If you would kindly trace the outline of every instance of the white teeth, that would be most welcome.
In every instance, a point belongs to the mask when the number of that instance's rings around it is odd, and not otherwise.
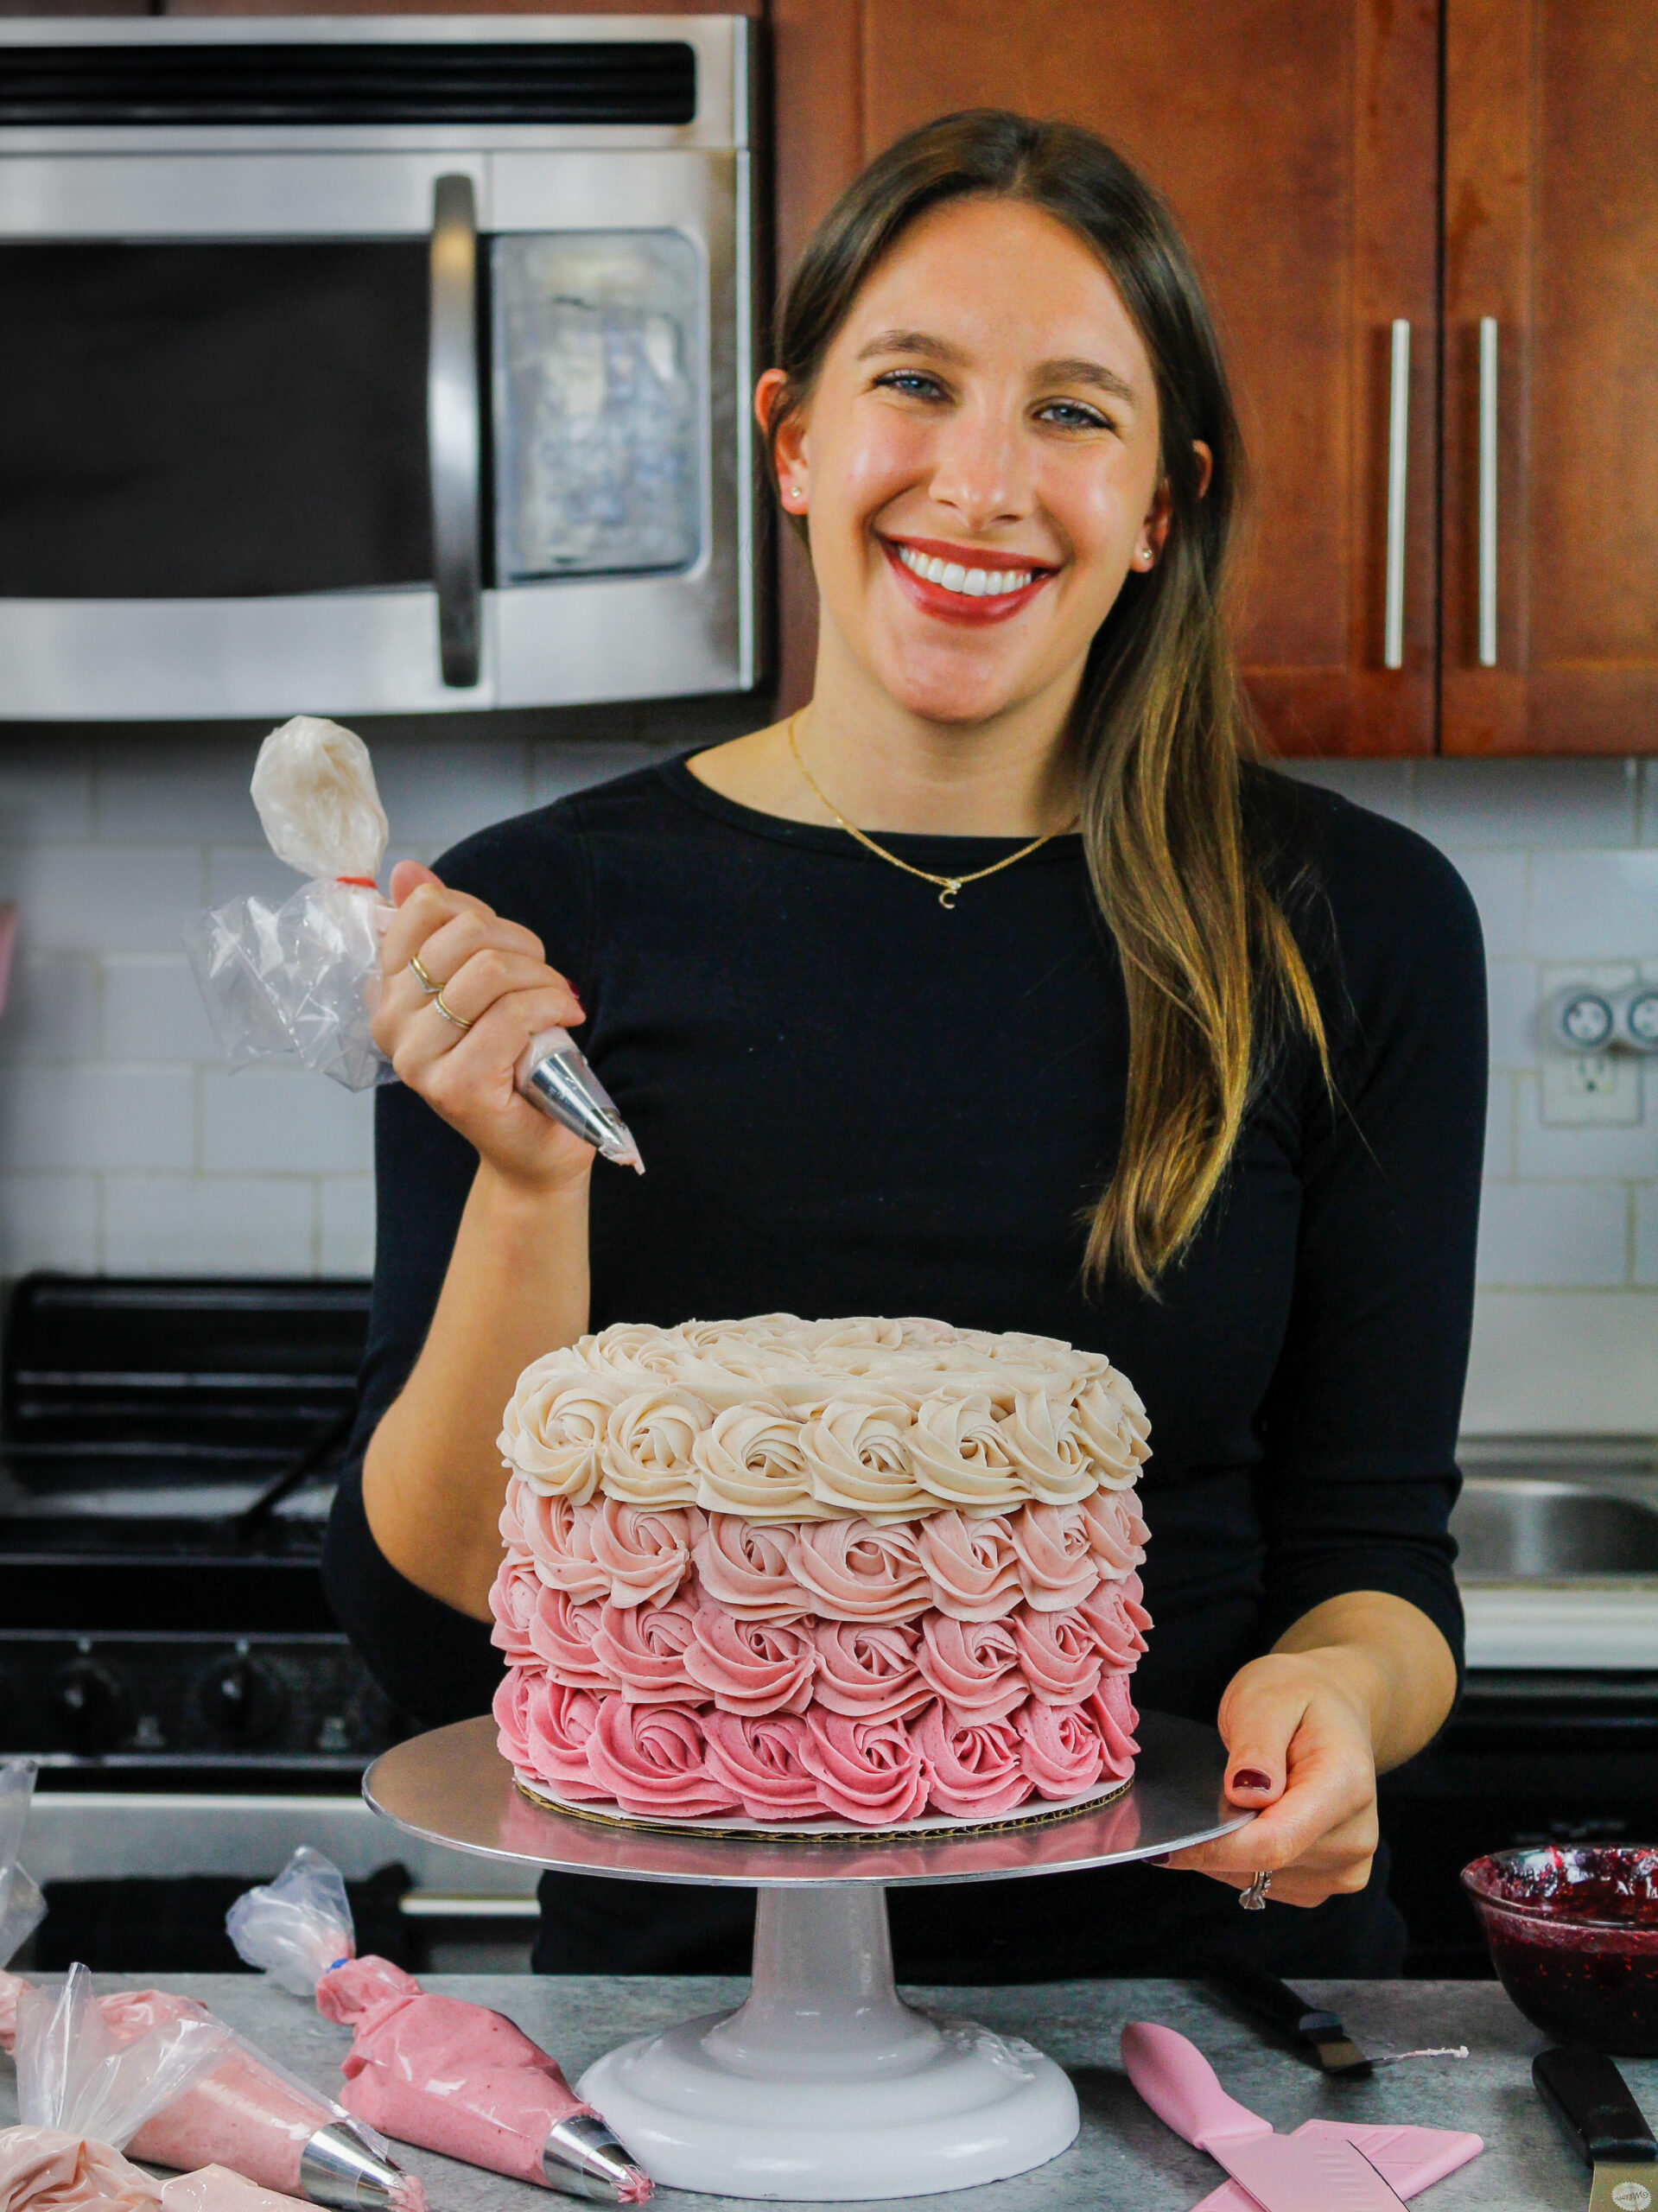
[[[897,547],[899,560],[910,571],[950,591],[971,597],[997,596],[1024,589],[1033,580],[1031,570],[988,571],[922,555],[905,546]]]

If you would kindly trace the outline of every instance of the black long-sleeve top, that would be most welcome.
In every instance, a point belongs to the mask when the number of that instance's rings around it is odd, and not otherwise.
[[[1134,1685],[1140,1703],[1211,1719],[1229,1675],[1321,1600],[1359,1588],[1392,1592],[1426,1612],[1461,1660],[1461,1622],[1445,1523],[1457,1491],[1454,1447],[1469,1341],[1486,1072],[1483,961],[1473,904],[1447,861],[1413,832],[1264,769],[1245,770],[1246,820],[1312,969],[1332,1051],[1333,1096],[1306,1039],[1291,1036],[1263,1071],[1225,1184],[1188,1253],[1151,1298],[1119,1277],[1090,1290],[1081,1275],[1088,1207],[1108,1178],[1123,1124],[1128,1015],[1120,963],[1071,835],[962,893],[955,908],[844,835],[753,812],[709,791],[676,760],[469,837],[439,864],[443,879],[535,930],[589,1011],[580,1040],[641,1145],[646,1175],[597,1164],[591,1200],[592,1326],[750,1314],[927,1313],[975,1328],[1040,1332],[1107,1352],[1147,1402],[1153,1452],[1141,1491],[1152,1537],[1143,1581],[1155,1624]],[[377,1100],[378,1264],[353,1471],[340,1487],[324,1565],[334,1606],[384,1688],[431,1723],[483,1711],[500,1675],[488,1629],[416,1591],[377,1551],[361,1509],[360,1454],[421,1349],[450,1255],[476,1155],[411,1092],[391,1085]],[[962,874],[1006,855],[1008,840],[890,836],[882,842],[921,868]]]

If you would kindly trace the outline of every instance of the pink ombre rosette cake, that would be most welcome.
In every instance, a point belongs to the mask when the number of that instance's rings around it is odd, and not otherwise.
[[[491,1599],[508,1669],[494,1705],[501,1749],[527,1790],[558,1802],[657,1821],[900,1827],[921,1821],[982,1821],[1086,1802],[1128,1783],[1137,1749],[1129,1682],[1150,1626],[1138,1573],[1147,1535],[1134,1487],[1148,1451],[1143,1405],[1107,1359],[1046,1338],[958,1330],[924,1319],[804,1321],[778,1314],[668,1329],[617,1325],[535,1362],[521,1376],[499,1438],[510,1477],[501,1525],[506,1549]]]

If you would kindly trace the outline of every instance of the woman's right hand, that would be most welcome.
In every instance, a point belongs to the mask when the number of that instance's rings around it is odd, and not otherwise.
[[[446,887],[431,870],[404,861],[391,872],[391,892],[396,911],[385,928],[381,955],[383,982],[372,1033],[401,1081],[475,1147],[482,1161],[511,1185],[543,1192],[572,1185],[587,1175],[595,1156],[591,1147],[525,1100],[516,1088],[516,1066],[531,1036],[554,1027],[574,1027],[586,1018],[571,985],[545,962],[543,945],[530,930],[498,916],[483,901]],[[446,1005],[471,1026],[463,1028],[446,1019],[409,963],[417,957]]]

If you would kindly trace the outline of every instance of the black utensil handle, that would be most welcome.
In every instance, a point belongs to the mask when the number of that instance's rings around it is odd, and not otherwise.
[[[1580,2158],[1590,2164],[1600,2162],[1637,2163],[1658,2161],[1658,2146],[1638,2106],[1615,2063],[1603,2055],[1581,2048],[1551,2048],[1534,2058],[1532,2078],[1543,2101],[1564,2125]]]
[[[1338,2037],[1344,2031],[1337,2015],[1310,2006],[1285,1981],[1247,1962],[1229,1960],[1210,1965],[1207,1970],[1210,1978],[1248,2011],[1288,2037],[1303,2040]]]

